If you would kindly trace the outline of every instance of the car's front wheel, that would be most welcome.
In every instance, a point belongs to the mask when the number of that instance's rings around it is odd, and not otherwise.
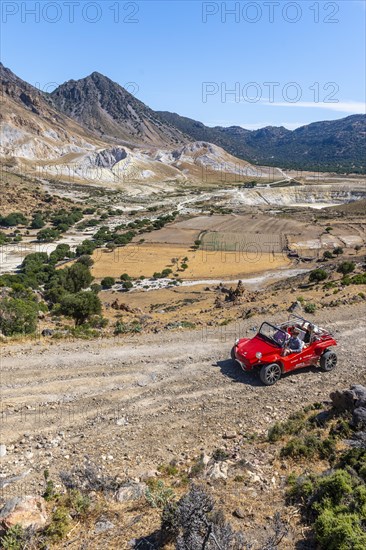
[[[331,351],[327,351],[321,356],[320,361],[320,366],[322,370],[328,372],[332,370],[336,367],[337,363],[337,356],[335,352]]]
[[[280,365],[276,363],[271,363],[273,364],[264,365],[260,370],[260,378],[263,384],[264,384],[268,386],[275,384],[281,377],[282,372],[281,369]]]
[[[234,362],[236,359],[235,350],[235,346],[233,346],[231,350],[231,358]]]

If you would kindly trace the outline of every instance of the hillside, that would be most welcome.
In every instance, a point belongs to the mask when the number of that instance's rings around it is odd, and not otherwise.
[[[103,145],[102,141],[89,134],[74,121],[53,108],[39,90],[19,78],[11,71],[0,64],[0,84],[2,97],[1,102],[2,106],[0,115],[1,131],[0,157],[21,158],[23,162],[44,159],[51,161],[67,155],[74,155],[86,151],[91,151]]]
[[[61,85],[50,94],[50,99],[58,110],[73,118],[87,129],[98,135],[104,139],[138,145],[145,144],[160,146],[175,146],[192,140],[168,122],[163,122],[153,111],[118,84],[98,72],[94,72],[87,77],[77,81],[71,80]]]
[[[237,157],[259,164],[306,170],[319,169],[326,171],[351,172],[365,173],[366,167],[364,154],[366,130],[366,115],[353,115],[339,120],[316,122],[290,131],[283,127],[268,127],[251,131],[237,126],[227,127],[208,127],[198,121],[169,112],[159,112],[160,120],[170,123],[195,140],[205,140],[218,145]]]

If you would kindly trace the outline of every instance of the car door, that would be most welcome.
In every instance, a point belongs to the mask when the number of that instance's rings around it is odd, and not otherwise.
[[[313,352],[312,345],[308,347],[304,347],[301,352],[293,353],[286,357],[286,366],[284,370],[289,371],[304,367],[309,366],[313,363],[313,358],[314,354]]]

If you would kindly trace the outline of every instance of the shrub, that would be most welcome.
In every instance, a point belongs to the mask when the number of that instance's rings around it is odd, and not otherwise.
[[[20,524],[16,524],[8,529],[5,534],[1,539],[1,547],[5,550],[22,550],[25,548],[24,543],[25,534],[23,529]]]
[[[121,275],[120,278],[123,281],[130,281],[131,279],[131,277],[126,273],[125,273]]]
[[[323,258],[326,259],[332,259],[333,257],[333,253],[331,251],[327,250],[326,250],[323,255]]]
[[[18,212],[14,212],[5,217],[0,216],[0,225],[7,227],[13,227],[19,225],[27,225],[27,219],[22,213]]]
[[[56,542],[64,538],[69,530],[70,526],[70,516],[68,510],[64,507],[57,507],[52,515],[51,522],[45,531],[45,534],[52,542]]]
[[[150,506],[154,508],[159,508],[163,509],[168,503],[175,499],[176,496],[174,492],[171,488],[165,486],[163,481],[159,480],[153,480],[149,482],[149,486],[145,493],[146,499]]]
[[[312,303],[309,303],[305,305],[304,310],[307,313],[314,313],[316,310],[316,304]]]
[[[34,215],[30,226],[33,229],[40,229],[44,227],[45,223],[40,213]]]
[[[164,536],[164,544],[168,541],[175,541],[175,550],[184,550],[196,548],[204,548],[207,550],[216,550],[220,548],[227,550],[241,550],[246,547],[242,533],[235,533],[231,527],[225,520],[223,514],[214,510],[214,500],[208,495],[203,487],[192,485],[190,491],[184,496],[179,501],[176,505],[168,503],[164,509],[162,519],[161,531]]]
[[[112,277],[108,277],[110,276],[103,278],[101,282],[101,285],[103,289],[108,289],[112,288],[112,287],[115,283],[115,279]]]
[[[133,289],[133,283],[130,281],[124,281],[122,285],[122,288],[127,291],[131,289],[132,287]]]
[[[309,281],[312,282],[318,282],[322,281],[326,279],[328,275],[326,271],[323,269],[319,268],[312,271],[311,272],[309,276]]]
[[[344,274],[342,275],[346,275],[354,271],[356,266],[356,265],[354,262],[350,261],[344,261],[338,266],[337,271],[338,272]]]
[[[338,255],[344,254],[342,253],[344,252],[342,247],[335,247],[333,250],[333,254]]]
[[[35,332],[37,326],[38,312],[38,306],[34,300],[26,300],[18,298],[6,298],[0,301],[0,329],[5,336],[11,336],[17,334],[31,334]]]

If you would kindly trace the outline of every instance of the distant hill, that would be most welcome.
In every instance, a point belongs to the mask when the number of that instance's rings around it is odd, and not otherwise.
[[[74,119],[88,130],[96,134],[101,138],[110,142],[114,140],[120,143],[139,145],[144,144],[156,146],[176,146],[183,145],[192,140],[167,121],[163,121],[156,113],[118,84],[98,72],[94,72],[87,77],[76,81],[71,80],[61,85],[49,95],[51,101],[58,110]]]
[[[233,155],[247,160],[253,163],[305,170],[319,169],[326,171],[365,173],[366,169],[365,149],[366,145],[366,115],[353,115],[345,118],[332,121],[316,122],[290,131],[283,127],[268,127],[251,131],[237,126],[227,127],[208,127],[198,121],[168,112],[157,112],[162,121],[170,123],[195,140],[204,140],[220,146]]]

